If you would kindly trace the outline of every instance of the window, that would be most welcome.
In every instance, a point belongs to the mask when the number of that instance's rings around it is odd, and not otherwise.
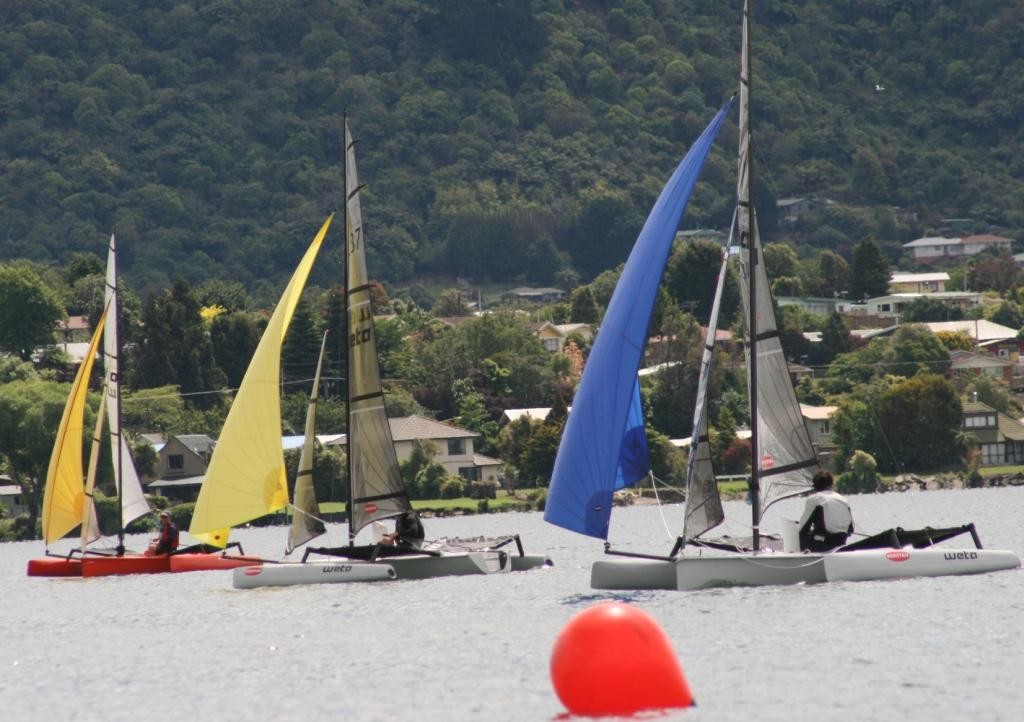
[[[993,414],[987,414],[985,415],[974,415],[966,417],[964,421],[965,428],[996,428],[997,426],[996,416]]]
[[[544,338],[543,341],[543,345],[546,350],[550,352],[558,352],[558,338]]]
[[[456,455],[461,455],[465,453],[465,440],[461,438],[447,439],[448,454],[453,456]]]
[[[459,467],[458,472],[459,476],[469,481],[480,481],[479,467]]]
[[[1003,444],[984,444],[981,446],[982,456],[981,465],[994,465],[1003,463]]]
[[[829,421],[826,420],[821,423],[822,433],[826,434],[830,433],[829,425]]]
[[[879,311],[882,312],[890,312],[891,310],[891,305],[889,304],[880,304],[879,307]]]
[[[179,454],[172,454],[168,456],[168,468],[171,470],[183,470],[184,466],[183,459],[183,455]]]

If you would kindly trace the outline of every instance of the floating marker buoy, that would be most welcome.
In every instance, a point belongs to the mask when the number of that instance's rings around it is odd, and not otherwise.
[[[551,677],[558,697],[571,714],[586,716],[630,715],[645,710],[689,707],[694,704],[693,697],[670,641],[655,620],[639,608],[620,602],[606,602],[589,607],[573,617],[558,636],[551,656]]]

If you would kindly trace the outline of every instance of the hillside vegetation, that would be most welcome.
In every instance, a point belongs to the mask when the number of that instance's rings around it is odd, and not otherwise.
[[[74,252],[102,253],[107,233],[117,229],[128,284],[143,292],[168,286],[179,275],[194,284],[221,277],[278,289],[325,215],[340,205],[342,116],[348,112],[356,134],[372,275],[391,285],[432,274],[571,285],[622,262],[659,187],[687,147],[737,85],[740,0],[505,0],[406,0],[281,2],[277,0],[35,0],[0,5],[0,257],[63,263]],[[754,3],[754,96],[762,213],[769,233],[773,198],[814,194],[869,213],[832,216],[819,240],[811,227],[796,241],[846,251],[868,234],[883,244],[909,240],[945,217],[965,217],[1018,238],[1024,225],[1024,2],[907,0],[779,0]],[[727,226],[734,199],[735,112],[712,155],[684,222],[687,227]],[[337,276],[337,252],[316,270],[312,283],[330,285]],[[918,212],[919,223],[902,226],[886,215],[894,205]]]

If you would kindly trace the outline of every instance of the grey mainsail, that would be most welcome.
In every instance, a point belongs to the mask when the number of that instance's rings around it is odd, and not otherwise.
[[[286,547],[286,553],[290,554],[295,548],[324,533],[326,528],[319,516],[319,510],[315,493],[313,475],[313,464],[315,452],[315,421],[321,374],[327,338],[326,332],[323,339],[311,392],[307,407],[303,443],[295,481],[292,523]]]
[[[352,137],[347,119],[345,125],[346,213],[346,253],[347,277],[346,288],[348,331],[348,414],[347,447],[350,490],[350,538],[366,525],[378,519],[397,516],[412,509],[400,473],[384,403],[380,374],[366,261],[360,202],[360,191]]]
[[[780,341],[751,194],[752,160],[749,84],[750,74],[748,8],[745,2],[744,7],[740,94],[740,120],[737,191],[738,204],[737,219],[741,252],[742,295],[745,325],[745,349],[747,354],[748,388],[756,418],[751,450],[756,461],[755,488],[759,488],[759,498],[754,501],[754,531],[764,511],[772,502],[808,490],[818,462],[802,417]],[[753,277],[754,298],[750,299],[751,273]],[[749,350],[753,347],[757,352],[752,356]]]
[[[695,408],[686,483],[686,508],[682,536],[684,540],[695,538],[721,523],[724,519],[724,513],[713,466],[708,431],[707,407],[708,391],[713,353],[722,296],[729,258],[727,241],[719,271],[717,283],[703,349]]]

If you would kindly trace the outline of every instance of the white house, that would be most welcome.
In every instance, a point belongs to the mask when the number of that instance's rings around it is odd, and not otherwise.
[[[1009,251],[1013,240],[990,234],[981,234],[961,238],[929,237],[921,238],[902,245],[912,253],[914,261],[918,263],[929,263],[976,254],[987,248],[993,248]]]
[[[938,292],[944,292],[950,279],[949,274],[945,272],[934,272],[930,273],[893,273],[889,282],[889,291],[894,294],[901,293],[932,294]]]
[[[7,483],[10,480],[4,477],[0,479],[0,504],[4,505],[7,509],[10,517],[19,516],[28,512],[27,506],[24,502],[24,498],[22,493],[22,489],[19,485]]]

